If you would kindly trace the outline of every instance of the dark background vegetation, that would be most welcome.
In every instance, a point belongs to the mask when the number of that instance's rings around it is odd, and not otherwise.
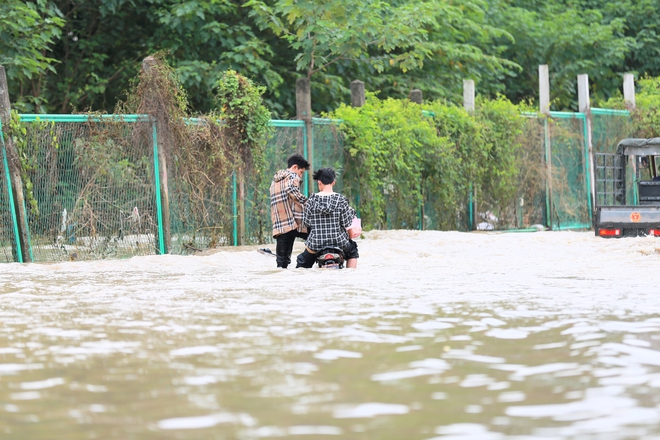
[[[604,101],[620,93],[623,73],[633,72],[639,77],[660,75],[660,23],[660,10],[654,0],[394,0],[389,4],[374,0],[278,1],[201,0],[4,0],[0,5],[0,63],[7,69],[13,106],[21,112],[67,113],[86,110],[112,112],[137,74],[142,59],[150,54],[167,50],[167,59],[181,79],[194,114],[208,112],[213,106],[212,91],[225,70],[233,69],[266,87],[265,102],[277,119],[295,116],[295,79],[301,76],[311,76],[314,112],[331,111],[349,100],[348,84],[356,78],[365,81],[367,90],[380,91],[379,98],[405,98],[413,87],[424,91],[425,99],[461,102],[462,79],[475,79],[478,93],[489,98],[501,93],[515,103],[534,100],[538,92],[538,64],[549,64],[553,110],[576,110],[576,74],[589,73],[593,102]]]

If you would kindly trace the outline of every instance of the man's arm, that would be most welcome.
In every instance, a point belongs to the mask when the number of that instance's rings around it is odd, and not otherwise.
[[[311,228],[310,209],[310,205],[313,204],[313,199],[314,195],[312,195],[305,204],[303,208],[303,213],[302,222],[305,227],[310,228]]]
[[[302,193],[299,188],[298,182],[300,179],[292,176],[287,183],[286,189],[289,196],[296,200],[301,204],[305,203],[307,199]]]
[[[345,206],[341,213],[340,218],[340,223],[342,227],[347,228],[351,225],[352,221],[355,216],[355,212],[353,208],[352,209],[348,203],[348,201],[344,196],[345,202]]]

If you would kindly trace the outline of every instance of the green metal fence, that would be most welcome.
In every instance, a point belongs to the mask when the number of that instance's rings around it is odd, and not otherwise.
[[[23,250],[18,242],[17,221],[3,140],[3,175],[0,181],[0,261],[38,261],[89,260],[165,253],[165,248],[158,140],[157,125],[145,115],[19,115],[28,128],[21,141],[28,153],[27,182],[23,182],[26,199],[28,246]],[[177,167],[175,157],[167,171],[171,242],[168,252],[184,254],[215,246],[272,242],[268,189],[274,172],[286,166],[286,158],[296,152],[306,155],[311,149],[315,167],[331,166],[338,170],[338,190],[350,193],[359,212],[359,192],[354,188],[344,188],[343,174],[356,164],[345,162],[343,138],[336,121],[313,118],[310,140],[303,120],[271,121],[274,130],[266,148],[265,167],[249,175],[213,176],[213,182],[197,197],[191,196],[200,188],[181,176],[185,169]],[[590,228],[592,209],[586,115],[582,113],[552,112],[548,118],[529,113],[524,135],[532,146],[521,152],[530,166],[520,171],[520,191],[511,207],[498,207],[503,219],[497,229],[521,228],[540,223],[555,229]],[[429,195],[419,207],[405,207],[406,213],[390,205],[388,216],[394,228],[435,229],[436,219],[455,217],[456,230],[472,230],[479,221],[466,194],[466,203],[458,213],[447,212]],[[591,109],[594,152],[613,151],[618,140],[630,134],[629,112]],[[487,194],[475,206],[478,213],[490,209]],[[303,192],[314,191],[305,179]],[[191,126],[201,122],[190,119]]]
[[[53,116],[21,115],[21,121],[29,123],[23,141],[29,146],[29,157],[24,184],[29,240],[28,252],[32,261],[92,260],[108,258],[122,258],[163,252],[159,231],[160,201],[157,171],[158,163],[153,152],[157,145],[149,136],[134,136],[139,132],[156,135],[148,118],[136,115],[92,117],[73,115]]]
[[[535,167],[531,170],[521,170],[520,189],[520,204],[516,203],[517,227],[524,227],[534,223],[544,224],[554,230],[591,228],[593,212],[592,187],[592,164],[589,158],[589,131],[591,134],[592,152],[614,152],[618,141],[632,135],[630,113],[626,111],[593,108],[590,115],[591,131],[588,125],[589,119],[585,113],[573,112],[550,112],[549,117],[540,118],[535,114],[525,114],[530,120],[524,138],[533,140],[542,150],[526,149],[525,154],[535,156],[525,162],[533,165],[537,161],[543,167]]]

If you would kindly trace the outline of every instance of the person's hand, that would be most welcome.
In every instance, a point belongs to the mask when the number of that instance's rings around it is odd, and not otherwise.
[[[357,227],[355,227],[348,230],[349,238],[351,238],[352,239],[360,236],[362,232],[362,229]]]

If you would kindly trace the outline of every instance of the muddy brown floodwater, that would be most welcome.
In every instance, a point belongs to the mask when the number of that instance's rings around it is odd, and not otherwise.
[[[600,239],[587,232],[487,233],[372,231],[359,240],[360,259],[357,270],[276,270],[274,259],[249,248],[226,249],[202,256],[154,256],[111,261],[0,265],[0,437],[4,439],[249,439],[274,438],[417,439],[660,438],[660,240],[652,238]]]

